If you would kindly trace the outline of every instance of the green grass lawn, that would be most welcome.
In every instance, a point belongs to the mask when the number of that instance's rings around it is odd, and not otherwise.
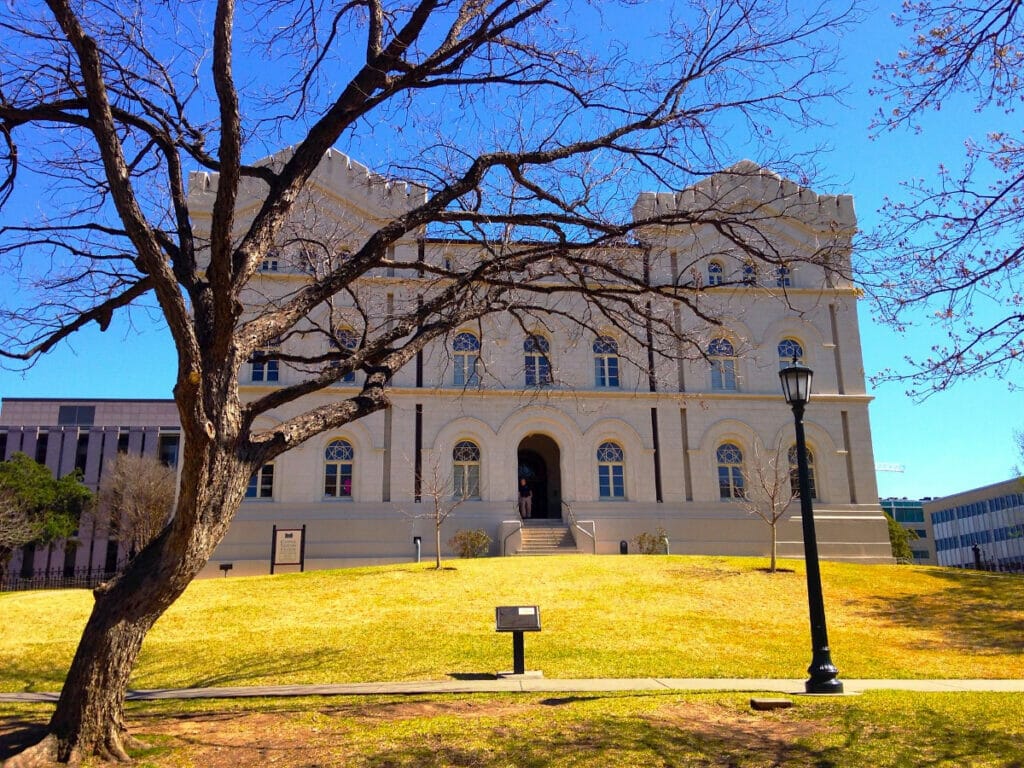
[[[511,637],[493,632],[494,606],[506,604],[538,604],[544,631],[526,636],[526,665],[551,677],[803,677],[811,655],[803,562],[783,562],[793,572],[768,574],[757,559],[668,556],[541,557],[448,561],[440,572],[426,565],[389,566],[264,577],[197,580],[150,632],[131,683],[135,688],[410,680],[486,675],[511,667]],[[1024,678],[1024,579],[1014,576],[913,566],[862,566],[825,562],[822,575],[833,657],[842,678],[893,677]],[[92,600],[87,590],[0,594],[0,691],[59,690]]]

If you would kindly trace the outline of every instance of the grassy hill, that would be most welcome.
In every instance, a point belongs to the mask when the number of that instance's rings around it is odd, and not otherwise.
[[[448,561],[440,572],[424,564],[196,581],[150,632],[131,685],[137,688],[407,680],[486,675],[511,667],[511,638],[493,631],[494,606],[508,604],[540,605],[544,631],[526,636],[527,668],[542,670],[547,677],[803,677],[811,655],[803,562],[783,562],[790,572],[767,574],[763,560],[680,556],[547,557]],[[1024,677],[1024,578],[936,568],[821,564],[832,654],[842,677]],[[92,601],[87,591],[0,594],[0,691],[59,689]]]

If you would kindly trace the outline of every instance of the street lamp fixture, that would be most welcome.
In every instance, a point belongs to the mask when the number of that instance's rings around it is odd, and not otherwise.
[[[837,679],[838,670],[831,661],[822,591],[813,510],[810,491],[809,472],[803,418],[805,406],[810,397],[813,371],[800,363],[795,355],[792,363],[780,370],[779,374],[785,400],[792,408],[795,422],[798,480],[806,569],[812,648],[812,660],[808,670],[810,676],[805,685],[806,692],[816,694],[838,694],[843,692],[843,683]]]

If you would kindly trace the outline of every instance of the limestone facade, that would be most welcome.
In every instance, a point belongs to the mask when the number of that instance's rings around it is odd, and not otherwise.
[[[770,531],[740,499],[743,484],[750,488],[753,464],[787,451],[793,442],[793,416],[780,395],[778,369],[795,352],[816,374],[805,421],[813,462],[817,532],[822,557],[867,562],[892,561],[886,525],[878,503],[854,287],[848,277],[848,245],[857,223],[850,196],[822,196],[744,162],[738,182],[712,178],[679,195],[642,194],[633,209],[637,220],[662,210],[713,203],[756,210],[766,245],[794,256],[791,266],[754,270],[709,229],[650,227],[639,246],[607,250],[605,256],[627,265],[644,262],[654,281],[688,279],[716,288],[702,294],[729,322],[710,328],[679,314],[671,321],[694,339],[699,354],[645,347],[613,324],[588,323],[588,330],[555,315],[525,324],[504,313],[458,328],[403,369],[393,381],[390,409],[322,435],[283,455],[253,478],[250,495],[207,569],[209,576],[231,562],[233,575],[268,572],[273,528],[305,528],[306,569],[409,560],[420,536],[424,557],[433,555],[433,498],[444,504],[467,495],[442,526],[442,543],[457,530],[483,528],[492,539],[491,555],[512,554],[521,543],[516,481],[525,476],[534,493],[533,515],[571,522],[579,550],[615,554],[641,533],[665,530],[672,553],[767,555]],[[413,185],[390,184],[340,153],[332,152],[312,180],[318,211],[304,222],[320,241],[329,230],[340,254],[354,248],[384,220],[423,199]],[[417,270],[381,268],[361,278],[354,293],[336,307],[337,318],[311,318],[307,332],[288,338],[277,351],[316,354],[319,326],[341,322],[357,337],[386,326],[392,313],[437,286]],[[254,279],[247,301],[254,307],[273,302],[309,277],[311,254],[284,243]],[[392,247],[399,264],[473,264],[480,246],[417,231]],[[275,359],[270,351],[245,367],[240,385],[245,400],[308,377],[309,369]],[[216,187],[216,175],[193,174],[190,202],[198,231],[203,229]],[[802,557],[798,502],[792,504],[779,523],[779,552],[784,557]],[[835,272],[799,260],[836,235],[847,247]],[[358,376],[301,401],[302,409],[354,394]],[[553,306],[562,318],[580,317],[589,310],[580,299],[563,295]],[[256,427],[270,429],[299,411],[286,406],[263,417]],[[255,194],[241,205],[241,218],[259,202]]]

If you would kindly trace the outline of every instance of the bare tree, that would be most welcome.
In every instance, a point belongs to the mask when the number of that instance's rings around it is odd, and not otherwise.
[[[775,573],[777,569],[777,525],[799,494],[794,488],[792,480],[793,473],[787,452],[780,443],[773,451],[767,451],[756,444],[746,468],[746,489],[741,501],[742,505],[748,512],[757,516],[770,527],[770,572]]]
[[[433,462],[428,473],[422,477],[421,484],[422,494],[430,503],[429,511],[416,517],[429,519],[433,527],[435,550],[435,569],[440,570],[442,566],[441,551],[441,527],[455,512],[463,504],[472,497],[470,489],[465,485],[457,487],[452,477],[442,472],[438,462]]]
[[[119,454],[105,471],[99,494],[99,506],[107,510],[110,517],[111,536],[126,544],[132,553],[139,552],[160,533],[170,520],[173,511],[177,480],[176,471],[155,458],[139,455]]]
[[[126,760],[123,698],[144,636],[206,562],[229,528],[254,470],[305,440],[388,406],[388,384],[396,371],[457,326],[501,311],[525,327],[550,316],[586,328],[614,324],[636,345],[668,354],[702,354],[704,329],[723,320],[729,281],[709,289],[692,278],[705,253],[683,254],[671,281],[651,280],[645,234],[672,226],[715,232],[722,249],[775,267],[801,260],[829,268],[848,253],[849,232],[825,233],[816,252],[782,251],[764,224],[798,210],[802,197],[779,179],[776,200],[753,202],[738,192],[758,174],[747,164],[736,165],[727,137],[776,170],[805,179],[781,137],[784,127],[814,124],[814,103],[829,96],[834,39],[850,16],[847,8],[799,10],[773,0],[737,0],[688,6],[659,24],[663,40],[629,47],[610,40],[599,14],[631,9],[632,2],[561,8],[551,0],[327,3],[254,0],[243,7],[231,2],[98,4],[48,0],[45,6],[8,5],[0,19],[0,203],[10,206],[29,195],[46,201],[46,210],[0,229],[5,274],[24,275],[22,303],[0,312],[3,356],[30,363],[92,322],[106,330],[113,315],[141,303],[161,313],[179,358],[174,393],[185,439],[174,518],[118,577],[100,587],[44,741],[13,761],[76,760],[82,753]],[[307,233],[308,249],[342,256],[309,271],[286,292],[261,299],[259,271],[302,232],[304,216],[324,200],[313,184],[339,143],[385,149],[387,177],[349,166],[375,208],[362,225],[334,235],[330,227]],[[299,379],[243,403],[237,384],[244,364],[277,359],[304,373]],[[385,316],[360,281],[383,268],[419,281]],[[429,263],[395,245],[455,238],[474,246],[464,259]],[[305,406],[306,398],[360,370],[364,375],[355,393]],[[656,199],[627,217],[640,180],[678,194]],[[726,183],[693,185],[712,172]],[[285,143],[290,149],[258,161]]]
[[[1024,18],[1018,1],[979,2],[922,0],[904,4],[896,22],[910,30],[908,45],[892,61],[878,64],[876,93],[885,101],[872,126],[879,131],[907,129],[921,134],[924,116],[954,102],[960,110],[964,101],[990,123],[983,137],[965,138],[962,160],[951,157],[949,142],[936,142],[944,154],[937,159],[934,181],[915,179],[904,183],[901,194],[884,203],[885,223],[868,240],[864,253],[876,256],[864,269],[866,286],[875,298],[879,317],[901,331],[915,322],[936,322],[946,331],[946,339],[922,359],[909,359],[911,372],[887,370],[885,377],[910,383],[912,393],[921,395],[947,388],[959,379],[983,375],[1008,378],[1024,358],[1024,212],[1019,200],[1024,192],[1024,149],[1011,116],[1019,99],[1021,78],[1024,74]]]

